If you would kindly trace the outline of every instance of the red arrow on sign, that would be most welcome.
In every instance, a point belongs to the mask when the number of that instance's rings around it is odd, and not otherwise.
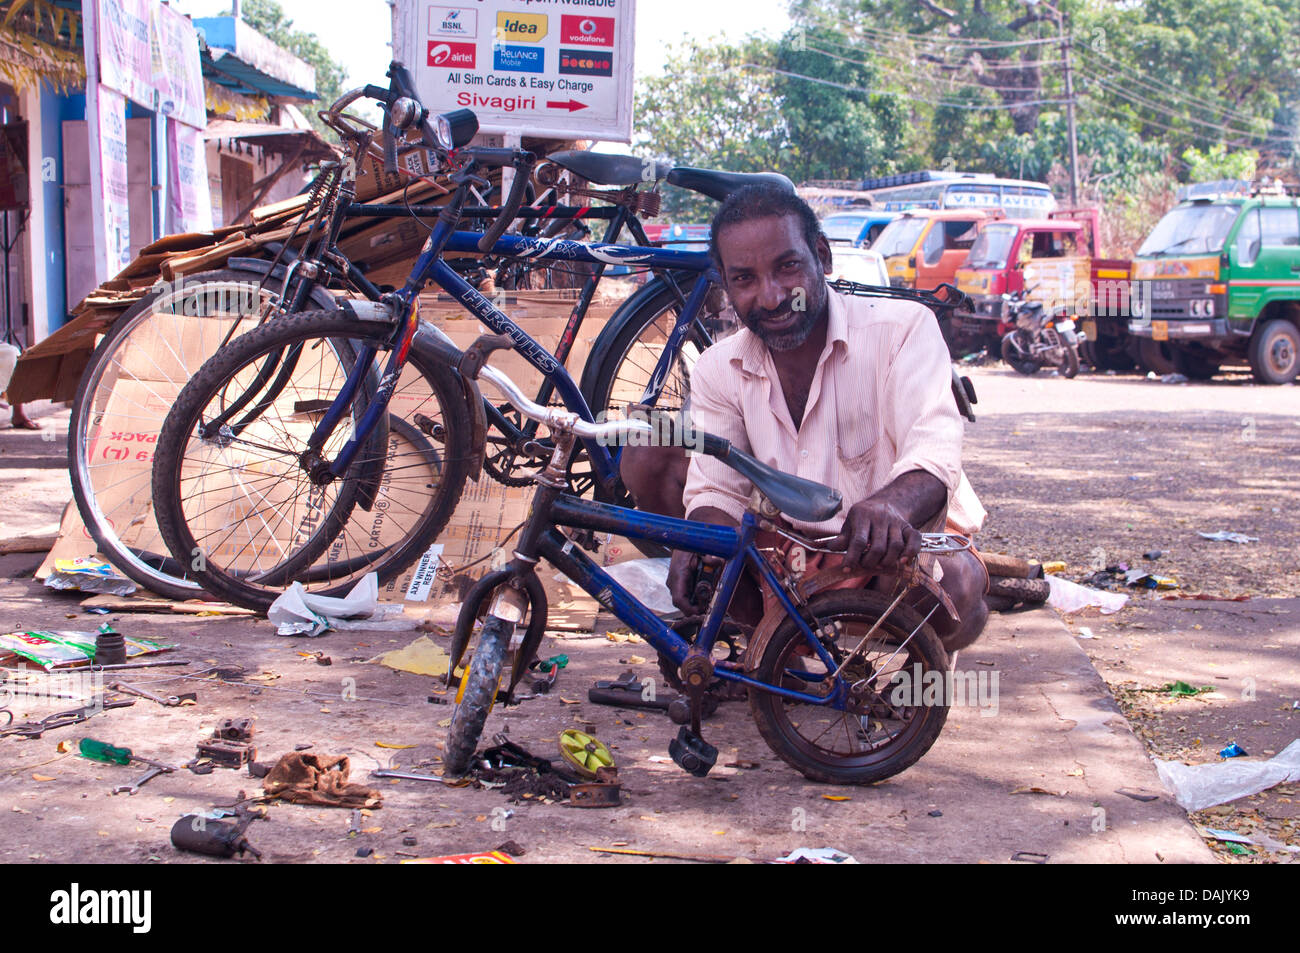
[[[586,108],[588,105],[575,100],[567,101],[546,101],[547,108],[566,109],[571,112]]]

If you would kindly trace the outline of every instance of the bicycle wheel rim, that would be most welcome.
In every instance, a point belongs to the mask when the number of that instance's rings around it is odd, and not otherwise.
[[[375,429],[346,473],[324,486],[312,481],[302,463],[308,437],[345,382],[360,342],[344,339],[343,334],[376,333],[341,315],[307,313],[269,323],[195,379],[193,392],[180,395],[175,419],[169,416],[164,437],[178,441],[153,482],[166,518],[167,541],[177,559],[197,551],[204,555],[200,576],[209,589],[243,605],[264,609],[291,581],[324,595],[345,592],[370,571],[385,582],[424,553],[431,557],[419,584],[430,589],[437,555],[424,550],[446,522],[463,486],[468,442],[460,399],[430,360],[413,352],[388,403],[387,426]],[[267,357],[298,345],[307,357],[277,396],[246,429],[238,430],[239,415],[226,422],[231,433],[205,439],[197,427],[247,389],[248,382]],[[322,459],[333,460],[369,404],[377,375],[372,373],[344,420],[321,449]],[[241,507],[230,515],[220,511],[233,495]],[[371,336],[368,342],[382,348],[385,339]],[[239,476],[245,467],[253,472],[249,481]]]
[[[150,499],[150,462],[156,442],[168,409],[183,386],[225,339],[257,325],[274,295],[253,281],[230,278],[195,280],[157,298],[142,310],[121,320],[97,349],[78,394],[70,426],[69,453],[74,495],[84,523],[103,555],[136,582],[160,594],[183,598],[199,597],[203,589],[183,563],[170,558],[158,531]],[[250,303],[253,294],[261,296],[256,307]]]

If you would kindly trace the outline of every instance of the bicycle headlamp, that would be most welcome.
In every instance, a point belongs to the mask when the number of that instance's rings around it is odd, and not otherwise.
[[[478,131],[478,120],[473,111],[468,109],[460,109],[437,115],[435,123],[435,132],[440,145],[447,150],[455,149],[467,144]]]

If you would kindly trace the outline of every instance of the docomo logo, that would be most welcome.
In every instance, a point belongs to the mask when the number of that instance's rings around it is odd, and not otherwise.
[[[615,19],[606,17],[591,17],[572,15],[561,15],[561,43],[577,45],[610,47],[614,46]]]
[[[430,41],[428,44],[427,65],[438,67],[452,67],[472,69],[476,64],[476,48],[474,43],[448,42]]]

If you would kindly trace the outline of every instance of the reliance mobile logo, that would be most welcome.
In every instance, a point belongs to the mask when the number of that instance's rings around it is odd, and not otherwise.
[[[474,43],[428,41],[427,65],[437,67],[450,67],[472,69],[476,67],[476,48]]]
[[[561,15],[561,42],[567,44],[609,47],[614,46],[614,33],[615,19],[606,17],[591,17],[572,15]]]
[[[547,15],[499,12],[497,18],[496,40],[498,44],[509,42],[540,42],[548,33]]]
[[[429,8],[429,28],[428,32],[430,36],[445,36],[467,38],[477,37],[477,11],[458,7],[444,7],[434,6]]]
[[[612,65],[613,55],[612,51],[601,51],[566,49],[560,49],[559,74],[612,77]]]
[[[539,73],[544,71],[544,50],[540,46],[494,45],[494,69],[502,71],[527,72]]]

